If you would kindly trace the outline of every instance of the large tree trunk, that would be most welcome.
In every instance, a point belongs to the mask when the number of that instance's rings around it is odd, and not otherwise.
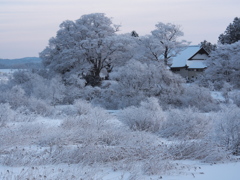
[[[164,58],[164,63],[167,67],[168,65],[168,47],[165,47]]]
[[[86,81],[86,85],[90,85],[94,87],[96,86],[100,86],[101,84],[101,80],[102,80],[100,76],[101,69],[96,65],[94,65],[94,66],[89,73],[90,74],[85,75],[84,78]]]

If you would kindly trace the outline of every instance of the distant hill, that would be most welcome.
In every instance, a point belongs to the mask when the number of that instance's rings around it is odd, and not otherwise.
[[[8,68],[12,69],[27,68],[39,68],[37,67],[41,68],[42,66],[41,62],[43,61],[40,58],[36,57],[24,57],[26,58],[12,59],[0,59],[0,69],[10,69]]]

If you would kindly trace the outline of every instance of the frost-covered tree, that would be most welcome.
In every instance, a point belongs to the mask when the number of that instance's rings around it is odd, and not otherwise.
[[[40,57],[42,58],[44,66],[49,69],[63,75],[65,77],[67,77],[74,73],[81,77],[85,78],[87,84],[95,86],[99,84],[101,80],[100,74],[104,69],[107,73],[111,72],[115,62],[123,59],[119,59],[119,53],[120,53],[126,50],[128,44],[127,39],[122,38],[122,36],[117,36],[115,32],[118,31],[119,26],[112,23],[111,19],[107,17],[102,13],[95,13],[81,16],[81,18],[75,21],[64,21],[60,26],[60,30],[57,31],[57,35],[49,40],[49,45],[40,53]]]
[[[240,77],[240,65],[239,61],[240,51],[240,42],[235,42],[237,43],[229,44],[219,45],[217,49],[211,53],[211,57],[207,59],[207,64],[208,68],[205,70],[204,77],[203,79],[206,81],[210,81],[214,83],[216,89],[217,88],[222,88],[222,87],[224,83],[222,82],[227,82],[235,86],[236,87],[240,87],[239,79]]]
[[[224,33],[222,34],[220,34],[219,38],[219,42],[222,44],[231,44],[236,42],[240,40],[240,18],[236,17],[235,17],[232,23],[229,24],[226,29]]]
[[[159,63],[142,63],[135,60],[130,60],[125,66],[121,67],[116,71],[111,74],[111,79],[118,82],[112,86],[111,90],[116,93],[115,98],[121,101],[121,107],[125,107],[131,105],[135,105],[139,103],[139,102],[147,97],[157,97],[161,100],[161,104],[177,104],[177,96],[181,94],[183,89],[182,84],[184,81],[180,76],[173,73],[168,70],[163,64]]]
[[[156,38],[155,38],[151,35],[148,35],[141,37],[139,42],[138,42],[139,44],[138,49],[139,47],[138,53],[141,55],[137,58],[144,61],[145,62],[150,61],[148,60],[155,61],[160,61],[160,56],[164,53],[164,49],[159,45],[159,43]]]
[[[155,43],[157,43],[159,50],[160,48],[162,52],[161,55],[163,57],[161,57],[164,61],[165,65],[167,65],[169,59],[177,54],[187,46],[190,43],[184,40],[180,40],[178,39],[184,35],[185,34],[181,31],[180,26],[174,24],[168,23],[165,24],[161,22],[160,22],[155,25],[156,28],[151,33],[154,39],[155,39]]]

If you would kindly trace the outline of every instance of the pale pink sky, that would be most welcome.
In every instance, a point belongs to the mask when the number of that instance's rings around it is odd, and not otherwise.
[[[47,45],[49,39],[55,35],[59,28],[59,24],[65,20],[75,20],[86,14],[99,12],[104,13],[109,17],[112,17],[115,24],[121,24],[121,33],[126,33],[134,30],[140,35],[145,35],[150,33],[158,22],[171,23],[181,25],[185,36],[182,38],[195,44],[199,44],[203,39],[213,43],[216,43],[220,34],[224,32],[227,26],[233,21],[234,17],[240,17],[240,0],[0,0],[0,58],[16,58],[37,56]]]

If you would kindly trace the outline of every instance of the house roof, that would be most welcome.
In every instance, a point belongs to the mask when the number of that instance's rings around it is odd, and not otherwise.
[[[206,65],[204,63],[204,59],[200,58],[201,59],[195,59],[194,61],[193,57],[194,57],[199,53],[200,55],[204,53],[205,54],[207,53],[204,49],[199,46],[189,46],[181,52],[177,56],[172,58],[172,63],[171,68],[176,68],[185,67],[187,66],[189,68],[206,68]]]

